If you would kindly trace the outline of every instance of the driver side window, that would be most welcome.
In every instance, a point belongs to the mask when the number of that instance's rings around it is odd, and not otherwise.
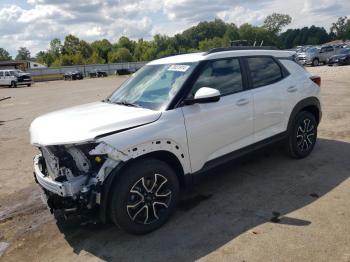
[[[194,84],[190,94],[194,96],[195,92],[202,87],[208,87],[213,88],[219,90],[222,96],[235,93],[243,90],[242,78],[240,66],[238,58],[231,58],[229,59],[224,59],[212,61],[208,61],[197,79]]]

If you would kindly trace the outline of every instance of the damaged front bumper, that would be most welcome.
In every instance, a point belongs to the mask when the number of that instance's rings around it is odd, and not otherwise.
[[[68,145],[61,148],[66,154],[60,156],[52,153],[49,148],[45,147],[40,148],[41,153],[35,156],[33,161],[34,167],[34,179],[40,185],[43,190],[42,200],[49,208],[52,213],[58,211],[67,214],[84,214],[94,209],[98,209],[102,205],[101,200],[103,193],[104,181],[117,166],[123,161],[122,159],[126,160],[125,156],[116,154],[117,150],[113,151],[110,147],[100,144],[96,144],[91,150],[84,150],[86,157],[78,156],[76,150],[72,150],[72,147],[78,148],[80,146],[73,146]],[[94,159],[99,159],[99,164],[93,164]],[[71,154],[73,158],[69,161],[67,154]]]
[[[43,174],[42,170],[42,164],[43,158],[41,154],[39,154],[34,157],[34,175],[37,182],[45,189],[53,193],[63,197],[72,197],[79,193],[84,185],[86,184],[87,178],[83,176],[79,176],[70,181],[60,182],[54,181],[50,176]]]

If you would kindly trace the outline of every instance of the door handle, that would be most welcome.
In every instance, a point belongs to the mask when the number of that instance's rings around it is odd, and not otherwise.
[[[287,88],[287,91],[290,92],[296,92],[298,88],[294,86],[291,86]]]
[[[241,106],[245,105],[249,103],[249,100],[246,98],[240,98],[242,99],[238,99],[236,102],[236,105]]]

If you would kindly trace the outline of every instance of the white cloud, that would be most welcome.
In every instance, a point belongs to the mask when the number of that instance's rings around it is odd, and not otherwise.
[[[254,25],[258,25],[262,24],[266,16],[267,15],[263,12],[259,10],[251,10],[251,9],[240,6],[236,6],[234,7],[217,13],[217,16],[221,19],[227,22],[235,23],[238,27],[239,26],[245,23],[249,23]]]
[[[113,42],[123,35],[133,38],[149,38],[156,33],[172,35],[181,31],[203,20],[211,20],[217,18],[240,25],[247,22],[256,25],[262,24],[265,17],[273,12],[288,13],[294,19],[289,27],[291,28],[315,25],[324,27],[328,30],[332,22],[336,21],[339,16],[350,15],[350,1],[338,0],[295,0],[291,1],[273,0],[218,0],[214,1],[202,0],[62,0],[23,0],[23,4],[0,6],[0,46],[8,50],[14,55],[20,46],[25,46],[31,49],[33,55],[42,49],[46,49],[49,41],[55,37],[62,38],[70,32],[85,40],[92,41],[102,38],[106,38]]]

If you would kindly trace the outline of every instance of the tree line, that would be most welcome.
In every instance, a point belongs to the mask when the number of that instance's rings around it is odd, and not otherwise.
[[[337,39],[350,39],[350,20],[346,17],[339,17],[337,21],[333,23],[329,33],[322,27],[312,26],[299,29],[289,29],[282,33],[281,32],[284,27],[292,22],[292,18],[288,15],[275,13],[266,17],[262,26],[256,26],[246,23],[238,27],[233,23],[226,23],[219,19],[207,22],[202,22],[182,32],[171,37],[169,36],[157,34],[150,40],[139,39],[136,41],[123,36],[115,43],[111,43],[108,39],[97,40],[91,43],[86,42],[71,34],[65,37],[63,43],[57,37],[51,41],[47,50],[38,52],[34,58],[37,62],[45,64],[48,66],[63,66],[81,64],[98,64],[124,62],[139,61],[146,61],[177,54],[201,51],[206,51],[212,48],[230,46],[231,41],[240,40],[247,40],[252,43],[277,46],[282,49],[289,49],[298,45],[319,45]],[[30,52],[27,48],[21,46],[15,58],[17,60],[27,60],[32,59]],[[12,58],[8,52],[4,49],[0,47],[0,61],[11,60]]]

